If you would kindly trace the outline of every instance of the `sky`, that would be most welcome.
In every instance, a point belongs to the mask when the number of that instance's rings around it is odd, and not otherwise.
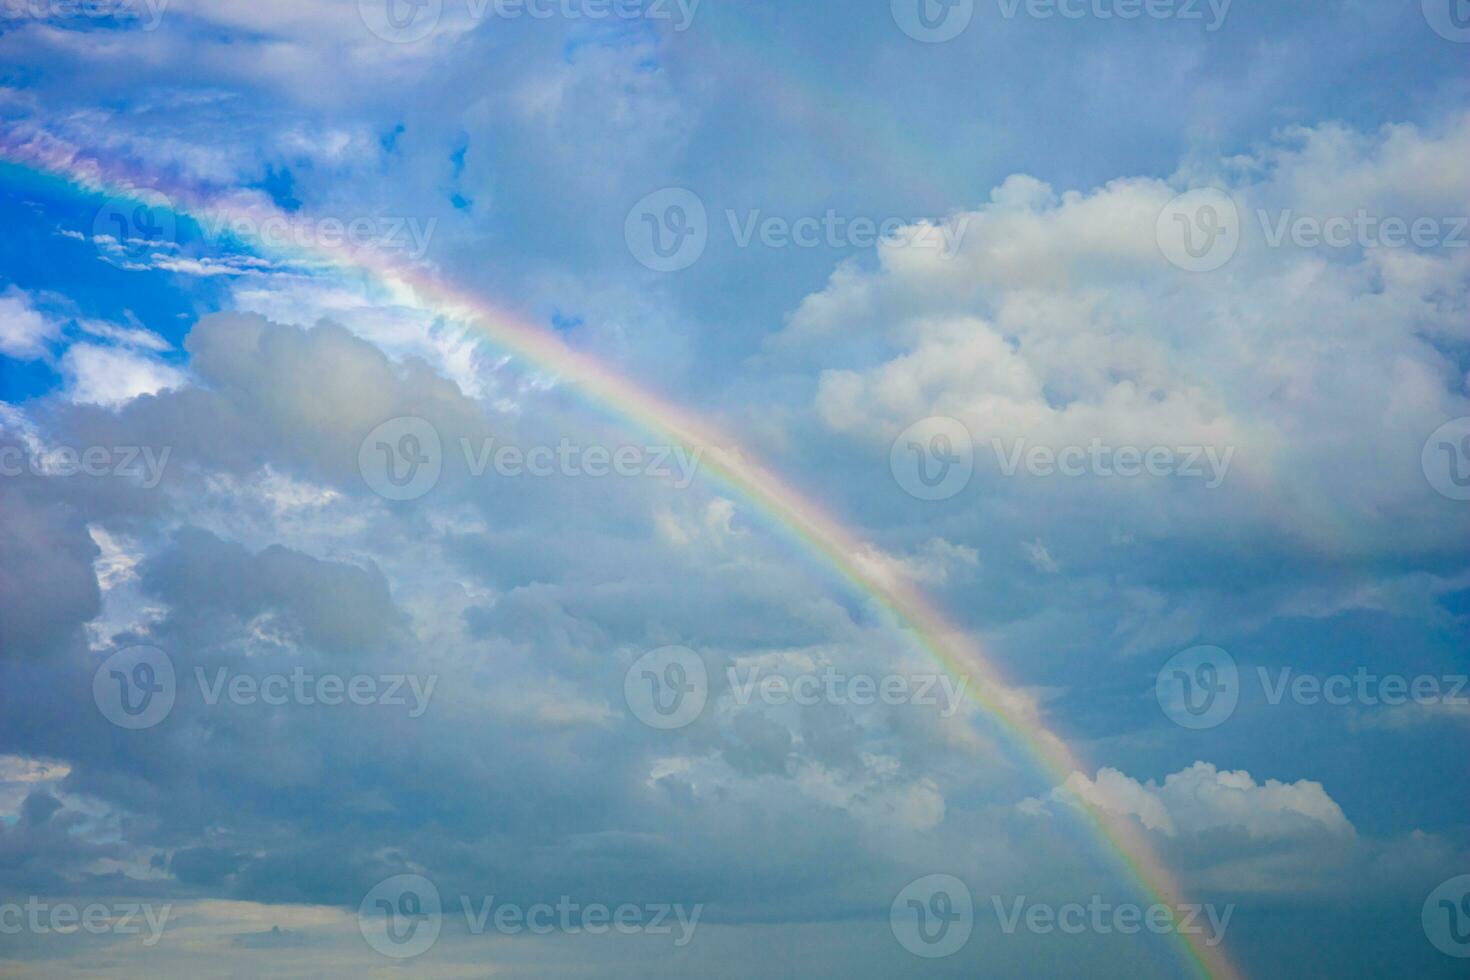
[[[710,0],[17,0],[0,4],[0,630],[0,975],[20,977],[1125,977],[1464,976],[1470,942],[1470,11],[1463,0],[874,0],[837,4]]]

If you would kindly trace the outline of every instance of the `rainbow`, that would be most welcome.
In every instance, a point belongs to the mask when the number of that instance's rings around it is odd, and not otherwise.
[[[711,423],[665,400],[566,344],[551,331],[526,322],[467,291],[442,281],[434,272],[371,249],[343,245],[335,247],[315,243],[303,251],[312,259],[342,272],[367,276],[399,304],[465,323],[498,347],[566,380],[585,395],[639,428],[675,441],[689,451],[704,451],[702,468],[766,516],[883,609],[899,627],[911,631],[914,641],[966,685],[964,689],[1053,784],[1063,784],[1071,774],[1088,771],[1061,738],[1049,730],[1032,700],[1009,686],[975,643],[902,576],[886,575],[858,558],[872,551],[854,532],[805,497]],[[157,205],[154,195],[163,194],[174,213],[192,220],[260,228],[267,221],[296,221],[256,193],[209,194],[179,185],[162,190],[146,177],[105,166],[76,148],[45,133],[0,131],[0,160],[40,177],[92,194]],[[1077,797],[1076,810],[1122,868],[1153,901],[1173,907],[1185,904],[1184,893],[1132,817],[1112,813]],[[1180,956],[1192,975],[1221,978],[1241,977],[1221,945],[1208,946],[1199,934],[1176,933]]]

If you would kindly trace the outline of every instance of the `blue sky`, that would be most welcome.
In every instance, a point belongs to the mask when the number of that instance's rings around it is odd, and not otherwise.
[[[1204,941],[1246,976],[1460,976],[1470,946],[1470,852],[1465,755],[1470,714],[1470,317],[1470,96],[1464,2],[972,2],[562,4],[561,2],[12,4],[0,22],[0,695],[0,972],[18,976],[491,976],[1181,976]],[[444,283],[665,399],[669,418],[629,415],[430,296],[326,260],[347,234],[367,265]],[[1075,768],[1048,772],[872,594],[920,592],[1005,680],[1003,709],[1066,740]],[[846,529],[834,565],[720,473],[665,430],[689,413],[710,421]],[[1163,875],[1205,928],[1121,931],[1111,912],[1156,904]],[[1161,865],[1141,882],[1088,827],[1090,808],[1140,840]],[[578,909],[542,932],[504,924],[559,903]],[[52,913],[91,909],[97,929],[56,929]],[[1044,926],[1091,904],[1111,910],[1073,930]],[[630,927],[593,933],[597,910],[622,907]]]

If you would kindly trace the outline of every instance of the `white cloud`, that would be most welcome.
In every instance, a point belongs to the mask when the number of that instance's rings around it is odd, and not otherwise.
[[[182,372],[159,361],[122,349],[77,342],[68,349],[62,359],[62,370],[67,380],[67,392],[71,401],[115,408],[139,396],[184,386],[186,379]]]
[[[0,296],[0,353],[22,360],[34,360],[47,354],[47,345],[60,337],[60,326],[56,321],[36,309],[29,293],[10,285]]]
[[[1144,826],[1171,837],[1192,837],[1214,829],[1242,829],[1253,838],[1278,838],[1307,833],[1324,833],[1347,838],[1355,835],[1351,824],[1320,783],[1308,780],[1285,783],[1270,778],[1260,784],[1246,771],[1221,771],[1210,763],[1200,762],[1165,777],[1162,785],[1149,781],[1144,784],[1112,768],[1101,768],[1094,780],[1077,771],[1049,795],[1052,801],[1073,802],[1080,799],[1113,813],[1135,815]],[[1022,803],[1021,811],[1034,815],[1045,810],[1045,801],[1032,798]]]

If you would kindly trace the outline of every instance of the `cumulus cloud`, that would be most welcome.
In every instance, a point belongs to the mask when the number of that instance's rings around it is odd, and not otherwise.
[[[1113,813],[1133,815],[1147,828],[1170,837],[1194,837],[1217,829],[1239,829],[1253,838],[1265,839],[1317,833],[1351,838],[1356,833],[1339,806],[1319,783],[1305,779],[1287,783],[1270,778],[1259,784],[1247,771],[1220,771],[1211,763],[1198,762],[1166,777],[1161,784],[1151,780],[1142,783],[1117,770],[1103,767],[1093,779],[1075,771],[1051,795],[1050,800],[1071,803],[1081,800]],[[1034,797],[1022,804],[1023,811],[1037,813],[1042,802]]]

